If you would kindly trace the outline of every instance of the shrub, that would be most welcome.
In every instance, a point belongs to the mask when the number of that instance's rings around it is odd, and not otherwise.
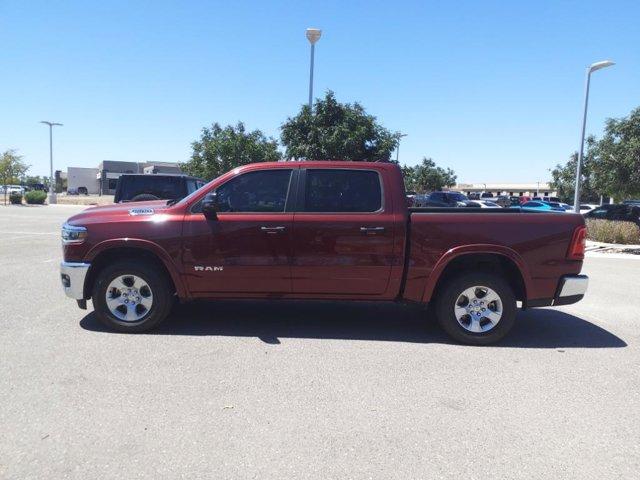
[[[25,195],[25,199],[28,204],[44,204],[47,196],[46,192],[38,190],[34,190],[26,193]]]
[[[18,193],[11,193],[9,196],[10,203],[13,204],[21,204],[22,202],[22,195]]]
[[[640,227],[631,222],[615,221],[599,219],[587,219],[588,239],[600,242],[608,243],[627,244],[640,244]]]

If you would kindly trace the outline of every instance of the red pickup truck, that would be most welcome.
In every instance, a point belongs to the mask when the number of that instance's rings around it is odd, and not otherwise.
[[[528,212],[517,209],[408,208],[400,169],[393,163],[336,162],[311,161],[252,164],[232,170],[179,201],[161,201],[90,208],[70,218],[62,228],[64,259],[60,271],[65,292],[84,309],[91,298],[97,317],[108,326],[119,331],[142,332],[157,326],[169,313],[176,296],[181,302],[202,298],[326,299],[415,302],[431,306],[443,328],[456,340],[471,344],[487,344],[502,339],[514,324],[519,301],[522,308],[569,304],[579,301],[586,292],[588,278],[580,274],[583,261],[586,232],[582,215]]]

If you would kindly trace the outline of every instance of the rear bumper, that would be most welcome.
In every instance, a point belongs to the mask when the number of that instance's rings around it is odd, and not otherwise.
[[[588,287],[588,276],[584,275],[564,275],[559,281],[554,298],[545,298],[528,300],[526,304],[526,308],[549,306],[556,306],[573,304],[583,299]]]
[[[561,277],[556,293],[553,304],[554,306],[572,304],[581,300],[584,296],[588,287],[588,277],[585,275],[569,275]]]
[[[67,296],[76,300],[84,300],[84,288],[86,276],[91,264],[86,263],[62,262],[60,266],[61,280],[64,291]]]

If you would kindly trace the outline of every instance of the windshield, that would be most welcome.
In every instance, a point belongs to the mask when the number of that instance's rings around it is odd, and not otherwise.
[[[450,197],[451,198],[456,201],[467,201],[468,199],[466,196],[460,193],[454,192],[448,194]]]
[[[201,193],[201,189],[206,187],[212,182],[206,182],[205,184],[199,187],[194,191],[185,197],[180,199],[176,202],[171,203],[180,203],[187,202],[194,198],[197,195]]]

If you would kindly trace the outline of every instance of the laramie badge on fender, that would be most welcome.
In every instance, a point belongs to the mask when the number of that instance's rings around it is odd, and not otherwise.
[[[222,266],[194,266],[194,270],[197,271],[204,271],[219,272],[223,271],[224,267]]]

